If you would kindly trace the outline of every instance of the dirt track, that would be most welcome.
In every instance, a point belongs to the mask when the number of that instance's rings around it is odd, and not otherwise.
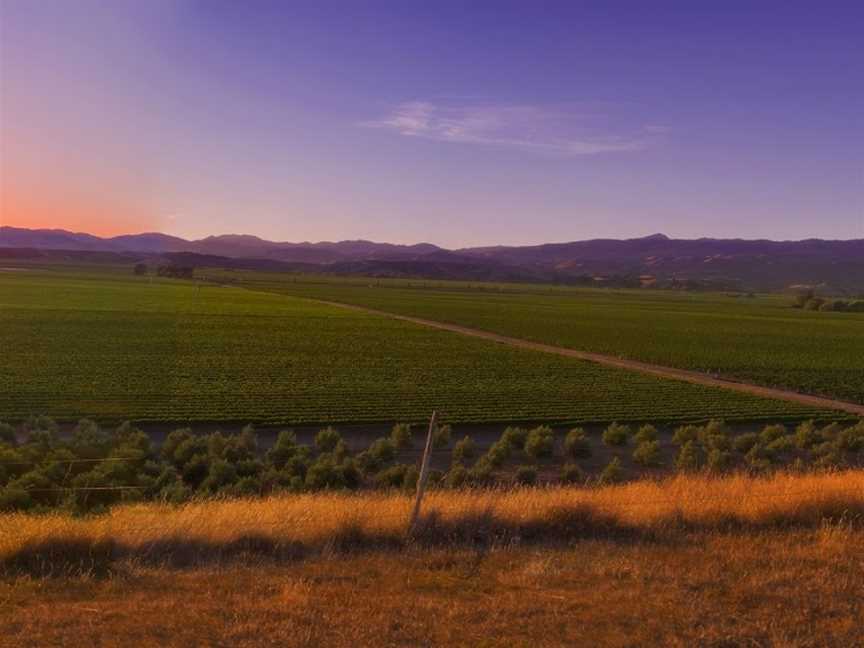
[[[399,320],[488,340],[511,346],[574,358],[670,379],[674,379],[696,384],[722,388],[768,398],[788,401],[821,408],[844,411],[864,417],[864,405],[804,394],[792,391],[761,386],[708,375],[700,372],[663,366],[659,365],[529,341],[463,326],[397,314],[370,308],[325,300],[311,300],[320,303],[347,309],[384,316]]]

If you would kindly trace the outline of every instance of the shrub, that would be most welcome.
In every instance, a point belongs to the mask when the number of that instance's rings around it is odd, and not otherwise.
[[[618,457],[613,457],[612,459],[602,471],[599,477],[599,483],[605,485],[617,483],[621,481],[623,477],[623,470]]]
[[[768,425],[760,432],[759,437],[761,442],[767,445],[778,439],[787,435],[787,429],[782,424],[771,424],[773,425]]]
[[[344,481],[342,471],[329,454],[323,454],[308,469],[305,479],[305,487],[311,490],[336,489],[344,487]]]
[[[184,428],[180,429],[177,429],[169,433],[161,446],[160,451],[162,457],[169,460],[173,460],[173,457],[176,450],[181,444],[192,437],[192,431],[188,428]]]
[[[33,507],[34,503],[29,494],[24,488],[11,486],[0,489],[0,512],[26,511]]]
[[[297,452],[297,448],[296,435],[293,430],[281,430],[273,446],[266,452],[266,457],[269,462],[278,469],[284,467],[288,460],[292,458]]]
[[[200,455],[206,457],[209,453],[208,443],[206,437],[196,436],[191,436],[177,446],[173,456],[173,462],[178,468],[182,468],[194,457]]]
[[[396,464],[379,472],[374,479],[376,485],[380,487],[389,488],[402,488],[408,468],[406,464]]]
[[[247,476],[239,479],[230,486],[225,487],[224,492],[229,495],[235,497],[245,497],[259,495],[262,490],[262,486],[261,482],[257,477]]]
[[[573,458],[586,458],[591,456],[592,452],[591,446],[584,430],[578,427],[570,430],[564,440],[564,450],[566,455]]]
[[[532,466],[518,466],[515,476],[515,483],[522,485],[534,485],[537,481],[537,469]]]
[[[637,463],[644,466],[656,466],[660,464],[660,453],[659,444],[656,440],[642,441],[636,448],[633,453],[633,460]]]
[[[624,446],[627,444],[630,433],[630,427],[613,422],[602,434],[602,442],[609,446]]]
[[[456,464],[444,475],[444,485],[449,488],[459,488],[463,486],[467,483],[469,475],[467,469],[460,464]]]
[[[340,433],[334,428],[329,426],[320,430],[315,437],[315,445],[319,451],[324,453],[333,451],[342,439]]]
[[[800,449],[809,449],[823,441],[822,436],[818,431],[812,421],[805,421],[798,425],[795,432],[795,440],[796,446]]]
[[[308,471],[308,458],[304,452],[303,454],[297,453],[285,463],[283,470],[292,476],[304,479]]]
[[[392,441],[387,438],[380,438],[373,442],[367,451],[375,460],[381,464],[387,463],[395,458],[396,450]]]
[[[730,449],[731,445],[729,437],[729,430],[723,421],[712,420],[699,432],[699,438],[707,452],[714,449],[725,451]]]
[[[765,446],[766,450],[773,453],[786,451],[796,447],[795,439],[795,435],[784,435],[786,436],[779,437],[769,443]]]
[[[451,441],[452,429],[450,425],[444,424],[446,425],[440,425],[436,427],[433,433],[432,445],[433,449],[442,449],[447,447]]]
[[[189,459],[182,467],[182,473],[183,481],[196,490],[208,475],[210,467],[207,457],[202,454],[198,454]]]
[[[836,442],[839,450],[850,452],[859,452],[864,450],[864,424],[860,423],[855,426],[849,427],[838,434]]]
[[[530,431],[525,441],[524,448],[526,454],[534,459],[552,456],[554,448],[554,437],[552,429],[546,426],[542,426],[534,428]]]
[[[512,451],[512,446],[502,440],[498,440],[488,450],[482,459],[492,467],[500,467],[506,460],[510,458]]]
[[[528,430],[524,428],[511,426],[506,428],[500,439],[503,442],[508,444],[513,450],[523,450],[525,446],[529,434]]]
[[[759,436],[755,433],[746,433],[735,438],[732,443],[732,447],[737,451],[744,454],[747,453],[760,442]]]
[[[484,458],[477,462],[468,472],[468,482],[473,485],[478,486],[485,486],[491,484],[493,481],[493,466]]]
[[[686,472],[692,472],[698,470],[702,465],[703,456],[700,449],[695,442],[691,440],[686,442],[681,448],[676,459],[676,467],[679,471]]]
[[[399,423],[399,424],[394,425],[391,431],[390,438],[395,448],[400,449],[409,449],[413,448],[413,434],[410,424]]]
[[[585,475],[582,469],[576,463],[567,463],[562,467],[561,482],[568,484],[584,483],[585,479]]]
[[[717,448],[713,448],[708,452],[706,460],[706,465],[709,470],[713,472],[721,472],[729,468],[733,463],[733,456],[731,452]]]
[[[824,440],[831,440],[836,439],[843,429],[841,425],[835,422],[828,425],[824,427],[820,430],[820,434]]]
[[[648,441],[656,441],[658,437],[658,431],[653,425],[645,424],[639,428],[634,436],[634,440],[638,445]]]
[[[453,462],[458,464],[466,460],[473,459],[476,455],[476,446],[470,437],[466,436],[454,445],[452,454]]]
[[[12,445],[16,445],[16,436],[14,428],[10,425],[4,422],[0,422],[0,442],[6,443]]]
[[[381,462],[371,451],[364,451],[355,456],[355,462],[358,469],[362,474],[367,475],[373,474],[381,468]]]
[[[416,490],[419,479],[419,471],[417,467],[413,465],[409,465],[406,470],[403,477],[402,488],[409,491]]]
[[[756,444],[749,450],[745,456],[747,462],[751,469],[758,471],[763,471],[767,470],[772,466],[773,460],[773,453],[763,446],[758,444]]]
[[[217,492],[221,489],[230,485],[237,481],[238,477],[238,473],[234,466],[222,459],[215,459],[210,466],[208,475],[203,481],[201,485],[201,490],[209,491],[213,493]]]
[[[673,434],[672,441],[677,445],[683,445],[689,442],[698,440],[704,430],[699,426],[691,425],[677,427]]]

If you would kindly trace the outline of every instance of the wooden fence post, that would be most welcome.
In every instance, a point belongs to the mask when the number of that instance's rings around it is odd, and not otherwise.
[[[430,421],[427,436],[420,472],[418,477],[415,501],[408,528],[408,535],[412,536],[421,508],[421,504],[425,490],[426,483],[428,479],[429,466],[437,417],[437,411],[433,411]]]

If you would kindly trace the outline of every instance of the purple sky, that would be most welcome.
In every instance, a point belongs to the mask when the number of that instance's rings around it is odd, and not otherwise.
[[[864,3],[725,2],[636,3],[584,2],[323,2],[180,0],[0,0],[0,223],[114,233],[156,229],[188,237],[234,232],[287,241],[359,238],[456,246],[639,236],[661,231],[675,237],[862,238],[864,229]]]

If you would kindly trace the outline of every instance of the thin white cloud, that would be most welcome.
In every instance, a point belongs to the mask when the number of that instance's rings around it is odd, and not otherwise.
[[[572,156],[635,151],[642,150],[669,129],[653,126],[642,127],[635,135],[614,135],[588,131],[587,123],[591,121],[586,115],[552,110],[534,106],[516,106],[442,107],[429,102],[416,101],[400,104],[388,115],[378,120],[361,123],[365,127],[389,130],[403,136],[447,142],[504,147],[542,153]]]

